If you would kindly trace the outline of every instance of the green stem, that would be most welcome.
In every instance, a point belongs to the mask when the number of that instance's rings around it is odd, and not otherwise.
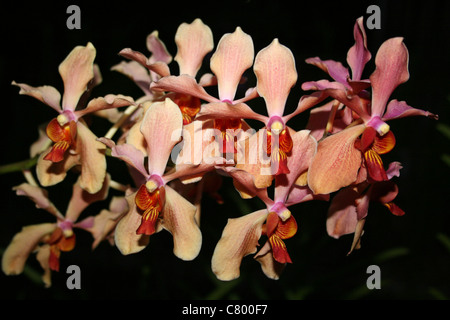
[[[23,171],[31,168],[35,165],[36,165],[38,158],[38,156],[35,156],[35,157],[25,160],[0,166],[0,174],[4,174],[8,173],[17,172]]]

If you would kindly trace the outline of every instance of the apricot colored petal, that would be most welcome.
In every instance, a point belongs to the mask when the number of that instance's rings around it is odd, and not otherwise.
[[[367,47],[367,40],[363,22],[363,17],[361,17],[356,20],[353,32],[355,43],[349,50],[347,54],[347,62],[350,67],[352,71],[352,80],[360,80],[365,66],[367,62],[371,59],[371,54]]]
[[[271,206],[274,202],[268,197],[267,188],[258,188],[255,184],[255,180],[254,176],[250,173],[244,170],[239,169],[235,167],[225,167],[221,169],[230,175],[233,180],[233,183],[238,192],[240,193],[243,198],[249,198],[257,196],[260,199],[267,205],[265,206]]]
[[[364,227],[366,219],[362,219],[357,222],[355,230],[352,244],[350,250],[347,254],[348,255],[349,255],[356,249],[360,249],[361,247],[361,238],[364,232]]]
[[[115,244],[119,250],[123,255],[127,255],[139,252],[143,250],[147,246],[149,242],[150,236],[142,234],[137,234],[136,231],[141,224],[142,216],[137,210],[135,202],[135,193],[131,193],[125,197],[127,202],[129,211],[121,218],[116,227],[114,233],[114,240]]]
[[[265,188],[271,185],[273,179],[270,161],[270,157],[267,156],[266,151],[266,145],[265,141],[266,129],[264,128],[250,135],[238,143],[238,151],[236,164],[236,168],[249,172],[254,178],[254,183],[257,188]]]
[[[293,146],[290,155],[287,159],[287,165],[290,171],[290,172],[284,175],[276,176],[275,181],[275,189],[274,202],[283,202],[287,201],[287,198],[298,177],[308,169],[317,150],[317,140],[311,136],[309,130],[301,130],[292,135]]]
[[[99,142],[93,132],[82,123],[78,121],[77,126],[78,137],[77,140],[77,151],[80,156],[81,170],[80,185],[83,189],[92,194],[97,192],[103,187],[106,174],[106,162],[105,151],[106,147],[103,143]]]
[[[183,120],[182,114],[178,106],[171,100],[167,98],[163,101],[153,103],[145,113],[140,129],[147,144],[148,165],[148,169],[149,174],[158,174],[162,177],[173,148],[181,139]]]
[[[203,23],[201,19],[197,18],[191,24],[183,23],[178,27],[175,37],[175,41],[177,45],[178,51],[174,59],[179,65],[180,74],[187,74],[195,77],[202,64],[203,60],[207,53],[211,52],[214,47],[213,35],[211,29]]]
[[[81,110],[75,112],[78,118],[90,113],[98,112],[98,111],[110,109],[123,107],[133,105],[135,104],[134,99],[131,97],[120,95],[116,95],[110,94],[103,97],[93,99],[88,103],[87,107]]]
[[[377,116],[382,117],[386,109],[386,107],[392,93],[397,86],[405,82],[409,79],[408,62],[409,56],[408,51],[401,37],[396,37],[385,41],[380,47],[377,53],[375,60],[376,69],[375,70],[370,77],[370,79],[372,86],[372,116]]]
[[[17,83],[13,80],[12,85],[18,86],[20,89],[19,94],[23,95],[27,95],[32,97],[55,109],[58,113],[62,113],[62,109],[60,105],[61,96],[58,90],[51,86],[47,86],[33,87],[23,83]]]
[[[77,180],[72,189],[72,196],[69,201],[65,216],[66,219],[73,222],[77,221],[82,212],[90,205],[96,202],[100,201],[105,200],[108,195],[110,178],[109,173],[104,180],[102,188],[97,192],[92,194],[88,192],[82,188],[80,183],[81,177]]]
[[[254,57],[253,39],[248,34],[244,33],[240,27],[237,27],[234,32],[223,35],[218,44],[215,53],[211,56],[210,65],[211,71],[217,76],[219,99],[222,101],[232,101],[234,100],[237,88],[243,74],[246,70],[252,66]]]
[[[269,116],[275,115],[282,117],[284,113],[285,105],[291,89],[295,84],[297,80],[297,74],[294,57],[290,49],[280,44],[278,39],[274,39],[270,45],[258,52],[255,59],[254,70],[257,80],[257,90],[260,96],[264,98]]]
[[[342,63],[332,60],[322,60],[318,57],[312,57],[314,58],[309,58],[305,60],[306,63],[311,64],[318,67],[330,75],[334,80],[348,88],[350,88],[346,80],[350,77],[348,69],[342,65]]]
[[[265,209],[241,216],[243,217],[229,219],[224,229],[220,239],[215,248],[212,259],[212,270],[218,279],[226,281],[237,279],[240,275],[240,265],[244,257],[257,251],[258,241],[261,235],[262,229],[262,224],[264,223],[268,213],[266,209]]]
[[[268,117],[262,115],[255,112],[245,103],[231,104],[223,102],[215,102],[202,105],[200,112],[197,114],[196,119],[200,120],[215,119],[229,119],[233,118],[250,119],[254,119],[262,122],[267,124]]]
[[[344,235],[354,233],[358,222],[355,202],[359,195],[356,189],[351,187],[347,187],[337,192],[332,201],[328,210],[326,224],[326,229],[329,236],[337,239]]]
[[[202,241],[202,235],[198,225],[195,220],[195,217],[197,208],[187,200],[170,187],[166,185],[166,202],[162,214],[162,227],[172,234],[174,243],[174,254],[179,258],[183,260],[188,261],[195,259],[200,252]]]
[[[134,146],[130,144],[124,144],[116,145],[115,142],[110,139],[106,138],[100,138],[97,140],[104,144],[111,149],[111,156],[118,158],[125,162],[134,168],[141,173],[143,177],[150,177],[146,170],[144,164],[144,154]]]
[[[194,96],[206,101],[211,102],[219,102],[219,100],[207,93],[203,87],[197,83],[196,79],[189,75],[183,74],[178,76],[167,76],[162,78],[157,81],[151,83],[150,88],[152,90],[162,92],[160,91],[174,92],[181,93]]]
[[[94,68],[93,64],[96,54],[96,50],[92,43],[89,43],[85,46],[76,46],[59,66],[59,72],[64,83],[64,91],[62,105],[63,110],[69,110],[74,111],[78,103],[80,98],[87,89],[90,82],[94,77]]]
[[[384,120],[389,120],[412,116],[425,116],[433,119],[438,120],[439,116],[430,112],[423,110],[411,107],[407,105],[405,101],[399,101],[395,99],[390,101],[382,118]]]
[[[2,269],[5,274],[10,275],[16,275],[22,273],[29,255],[34,251],[44,237],[52,233],[57,226],[53,223],[45,223],[41,224],[33,225],[23,227],[21,231],[15,235],[3,254],[2,259]]]
[[[93,222],[91,226],[85,229],[93,235],[94,241],[91,248],[95,249],[98,246],[100,242],[104,240],[112,234],[117,224],[120,219],[125,213],[129,211],[128,204],[125,197],[118,197],[114,196],[111,200],[109,208],[101,210],[100,213],[93,217]]]
[[[63,160],[59,162],[55,163],[44,158],[52,148],[51,146],[39,156],[36,167],[36,171],[37,177],[41,185],[45,187],[52,186],[57,184],[64,180],[69,170],[80,163],[80,158],[78,154],[67,153]]]
[[[269,279],[278,280],[280,277],[286,265],[275,260],[273,256],[271,247],[268,240],[261,250],[255,255],[254,259],[260,263],[262,271]]]
[[[51,275],[51,270],[49,261],[50,259],[50,249],[51,245],[45,244],[37,248],[36,258],[40,265],[44,271],[42,278],[44,285],[47,288],[51,287],[52,282]]]
[[[353,183],[357,178],[359,170],[361,166],[362,158],[361,152],[354,146],[356,140],[363,132],[366,126],[362,125],[358,125],[348,128],[330,136],[319,142],[317,152],[312,162],[308,172],[308,184],[315,194],[327,194],[336,191]]]

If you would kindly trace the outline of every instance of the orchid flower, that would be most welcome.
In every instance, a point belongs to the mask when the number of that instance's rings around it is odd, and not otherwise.
[[[314,88],[325,92],[354,111],[360,118],[355,124],[333,135],[326,138],[320,142],[316,159],[312,163],[309,174],[310,187],[317,193],[330,193],[348,185],[355,181],[363,159],[366,166],[370,168],[368,173],[377,173],[370,176],[380,181],[386,180],[385,170],[379,155],[390,151],[395,143],[395,138],[386,121],[414,115],[421,115],[436,119],[438,116],[426,111],[410,107],[404,101],[392,100],[388,103],[391,94],[398,85],[408,80],[409,76],[408,67],[408,52],[402,38],[393,38],[384,42],[378,50],[375,61],[376,69],[370,77],[372,89],[372,96],[371,101],[356,95],[347,96],[348,90],[341,84],[331,83],[326,80],[305,84],[301,87],[308,89]],[[358,150],[353,143],[362,135],[362,149]],[[377,145],[382,149],[374,150],[373,145]]]
[[[389,209],[391,213],[397,216],[403,216],[405,213],[394,201],[398,193],[398,186],[391,180],[395,176],[399,176],[399,172],[401,168],[401,164],[397,162],[392,162],[386,171],[387,177],[386,181],[369,181],[360,178],[361,182],[341,189],[334,197],[329,208],[326,224],[327,231],[330,236],[337,239],[344,235],[354,233],[354,237],[349,254],[355,249],[360,249],[360,241],[368,212],[370,201],[376,201],[381,203]],[[363,175],[368,173],[360,173]]]
[[[152,103],[145,113],[140,129],[146,141],[148,162],[147,169],[144,164],[145,155],[131,144],[124,144],[116,145],[112,140],[105,138],[98,139],[111,149],[111,155],[124,161],[140,173],[142,182],[137,191],[131,193],[126,196],[129,208],[128,213],[119,221],[115,230],[115,243],[123,255],[139,252],[147,246],[150,236],[158,232],[164,228],[170,232],[174,239],[174,254],[182,260],[193,260],[199,252],[202,240],[201,233],[195,218],[197,208],[168,185],[169,182],[184,175],[194,175],[214,169],[214,164],[187,165],[178,167],[176,171],[166,172],[166,167],[175,145],[182,137],[183,117],[179,108],[171,99],[167,98],[165,100]]]
[[[237,218],[229,219],[220,239],[215,249],[212,260],[212,270],[220,280],[231,280],[239,277],[239,269],[243,257],[256,252],[258,241],[262,235],[267,236],[268,240],[255,257],[261,264],[264,273],[271,278],[278,278],[280,270],[288,263],[292,263],[284,241],[294,236],[297,230],[297,222],[289,210],[289,206],[320,197],[314,197],[308,187],[296,187],[297,178],[307,169],[316,150],[317,144],[316,140],[310,135],[308,130],[302,130],[292,135],[293,143],[292,155],[288,160],[288,164],[293,164],[289,173],[275,178],[274,199],[268,198],[267,188],[256,188],[253,182],[253,176],[249,173],[235,167],[226,167],[221,169],[231,175],[235,184],[239,184],[249,195],[256,196],[264,202],[266,208]]]
[[[351,96],[355,95],[359,95],[363,96],[368,94],[364,90],[370,87],[370,80],[366,79],[362,81],[362,76],[365,66],[371,58],[371,54],[367,47],[367,40],[362,16],[356,20],[353,31],[355,43],[347,52],[347,62],[351,70],[351,75],[348,69],[342,63],[332,60],[323,60],[318,57],[308,58],[306,62],[318,67],[327,73],[336,83],[336,85],[342,85],[347,91],[347,95]],[[354,121],[351,109],[345,107],[341,109],[338,108],[343,105],[337,100],[332,100],[323,106],[318,108],[311,109],[310,118],[307,127],[318,140],[325,134],[334,133],[343,129]]]
[[[90,82],[94,79],[94,68],[93,63],[96,53],[94,46],[89,42],[85,47],[77,45],[59,66],[59,72],[64,83],[64,93],[60,104],[61,95],[53,86],[32,87],[26,84],[13,82],[13,85],[17,85],[21,89],[19,93],[31,96],[50,106],[60,114],[50,121],[46,129],[47,136],[53,141],[53,146],[41,154],[37,164],[37,175],[40,182],[43,186],[51,186],[64,180],[67,171],[75,165],[81,165],[81,186],[89,192],[94,193],[101,189],[106,173],[106,161],[102,144],[97,141],[94,134],[82,120],[85,115],[107,109],[132,105],[133,99],[120,95],[109,95],[91,100],[84,109],[78,109],[82,97],[86,92]]]
[[[151,89],[170,92],[174,92],[198,98],[207,102],[212,106],[219,109],[237,106],[257,96],[256,90],[252,89],[248,90],[246,96],[237,100],[235,96],[237,89],[245,71],[252,66],[254,55],[253,40],[248,34],[244,33],[239,26],[234,32],[223,35],[219,42],[215,51],[210,60],[210,67],[217,81],[218,93],[218,97],[213,96],[206,91],[201,83],[197,83],[196,79],[191,75],[187,74],[182,74],[178,76],[166,76],[151,84]],[[234,119],[214,119],[212,127],[221,132],[222,150],[224,153],[231,152],[235,152],[234,145],[234,138],[246,124],[240,119],[232,118]]]
[[[105,180],[101,190],[94,194],[89,193],[81,188],[80,179],[73,185],[73,192],[66,211],[64,215],[58,210],[48,197],[48,192],[42,188],[28,183],[24,183],[13,188],[19,196],[28,196],[35,203],[37,208],[45,210],[53,215],[56,219],[56,223],[44,223],[26,226],[18,233],[14,237],[4,253],[2,259],[2,269],[5,274],[10,275],[17,275],[23,272],[27,259],[32,252],[37,251],[37,258],[44,270],[44,274],[42,278],[47,288],[51,285],[51,271],[59,271],[61,252],[67,252],[74,249],[76,242],[76,237],[73,229],[82,229],[89,232],[95,225],[93,215],[78,221],[81,214],[88,206],[95,202],[105,200],[108,194],[109,182],[108,176]],[[100,241],[103,239],[96,237],[96,241]]]
[[[262,177],[258,178],[260,182],[259,187],[267,187],[272,181],[272,175],[276,175],[290,173],[287,164],[287,159],[291,152],[293,145],[291,131],[286,124],[291,118],[311,107],[323,99],[322,95],[314,95],[302,97],[295,111],[288,115],[284,115],[285,104],[291,89],[297,81],[297,72],[295,66],[295,62],[292,52],[286,47],[280,44],[278,39],[274,39],[270,45],[258,52],[253,68],[257,79],[256,92],[265,100],[268,116],[262,115],[252,111],[250,107],[244,103],[233,106],[225,105],[219,108],[214,104],[204,104],[196,119],[254,119],[264,123],[265,127],[253,137],[248,138],[252,140],[264,138],[266,143],[260,143],[258,148],[264,148],[263,153],[271,158],[272,171],[266,179]],[[245,160],[245,151],[239,153],[241,157],[237,162],[237,166],[256,175],[262,174],[260,168],[254,167],[254,163]],[[262,151],[253,149],[250,153]],[[254,142],[249,145],[255,146]]]
[[[178,63],[180,75],[188,75],[195,79],[202,64],[204,58],[214,47],[213,36],[210,28],[197,18],[191,24],[183,23],[178,27],[175,37],[175,40],[178,50],[177,54],[174,59]],[[147,58],[141,53],[128,48],[121,50],[120,55],[133,60],[127,65],[128,71],[132,72],[137,71],[135,79],[138,80],[141,87],[145,87],[148,96],[155,99],[155,94],[161,92],[161,90],[154,90],[149,85],[162,77],[171,76],[170,70],[168,65],[171,61],[168,53],[156,55]],[[183,124],[191,123],[193,119],[200,109],[201,103],[199,98],[193,95],[186,94],[179,92],[171,92],[159,98],[163,100],[169,96],[181,109],[183,116]],[[212,78],[208,75],[204,75],[200,81],[201,85],[207,85],[210,80],[203,80]],[[156,75],[153,77],[147,77],[144,79],[138,74],[146,74],[148,73]],[[159,51],[163,51],[161,47]],[[125,66],[122,62],[121,66]],[[143,72],[148,69],[146,73]]]

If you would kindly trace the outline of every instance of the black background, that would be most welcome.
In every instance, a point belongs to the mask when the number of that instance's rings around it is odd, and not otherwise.
[[[438,128],[440,124],[449,124],[449,3],[444,1],[418,1],[296,2],[247,0],[249,1],[171,2],[130,1],[122,2],[14,2],[1,11],[0,87],[1,91],[1,150],[0,165],[27,159],[29,145],[37,139],[37,125],[48,122],[55,115],[54,110],[32,98],[18,95],[18,87],[10,86],[13,80],[34,86],[51,85],[62,91],[62,82],[57,70],[59,64],[75,46],[92,42],[97,50],[96,61],[103,75],[103,83],[93,90],[94,97],[116,92],[138,98],[141,92],[130,80],[109,68],[123,60],[117,53],[127,46],[146,54],[145,37],[156,29],[172,55],[177,54],[173,38],[179,24],[201,18],[213,31],[215,45],[224,33],[233,32],[238,25],[253,38],[256,52],[268,45],[275,38],[291,49],[295,57],[299,79],[289,98],[286,112],[293,110],[302,93],[300,86],[302,82],[327,78],[323,72],[304,62],[306,58],[316,56],[345,63],[347,51],[353,44],[353,24],[359,16],[369,17],[365,9],[374,3],[381,8],[381,30],[367,30],[369,48],[373,57],[366,67],[364,76],[368,77],[374,69],[374,57],[381,43],[391,37],[402,36],[410,54],[410,80],[396,89],[392,97],[406,101],[409,105],[440,114],[439,122],[419,116],[392,121],[391,126],[397,137],[397,146],[388,156],[387,161],[400,161],[403,165],[400,178],[396,178],[400,191],[396,203],[407,212],[404,217],[395,217],[385,208],[375,203],[371,206],[361,249],[346,257],[352,238],[348,236],[336,240],[326,236],[325,223],[327,203],[310,202],[292,208],[300,227],[297,236],[285,242],[294,263],[287,267],[280,280],[269,280],[262,274],[259,264],[250,257],[244,258],[239,279],[229,282],[219,282],[211,272],[210,259],[227,219],[262,208],[262,202],[240,200],[227,180],[221,190],[226,203],[221,206],[205,196],[202,220],[203,246],[198,258],[191,262],[180,261],[173,255],[171,237],[166,231],[152,238],[149,246],[142,253],[123,257],[117,249],[103,242],[94,252],[90,250],[91,235],[79,231],[76,250],[61,256],[61,273],[53,273],[53,286],[47,289],[27,275],[11,276],[0,275],[0,298],[7,299],[285,299],[448,299],[450,295],[450,251],[442,239],[449,239],[449,169],[442,156],[449,153],[449,141]],[[12,238],[24,225],[53,221],[49,214],[35,208],[31,201],[17,197],[10,188],[25,181],[20,173],[1,175],[0,249],[4,250]],[[68,182],[48,188],[51,200],[63,212],[71,191],[70,176]],[[66,286],[66,267],[75,263],[81,267],[81,290],[69,290]],[[370,290],[366,288],[367,266],[380,265],[382,284],[381,290]],[[75,3],[81,8],[81,30],[70,30],[66,27],[67,7]],[[304,128],[308,114],[301,114],[290,125],[298,130]],[[33,255],[28,261],[28,267],[39,275],[41,271]],[[100,121],[96,127],[96,135],[106,134],[107,124]],[[90,207],[84,214],[96,214],[107,202]],[[112,161],[109,168],[118,172],[123,169],[120,163]],[[248,74],[250,83],[254,80],[250,70]],[[172,73],[178,72],[173,62]]]

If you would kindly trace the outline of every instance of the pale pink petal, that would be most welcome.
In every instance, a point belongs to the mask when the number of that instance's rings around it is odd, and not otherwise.
[[[227,101],[232,102],[235,98],[237,87],[244,72],[252,66],[254,57],[253,39],[248,34],[244,33],[240,27],[237,27],[235,32],[226,34],[221,38],[217,46],[217,48],[210,61],[210,66],[211,70],[216,76],[218,81],[219,99],[222,101]]]
[[[16,275],[22,273],[29,255],[35,250],[41,240],[47,235],[51,234],[56,227],[56,224],[52,223],[44,223],[42,224],[32,225],[23,227],[21,231],[15,235],[3,254],[2,259],[2,270],[7,275]]]
[[[395,99],[390,101],[387,107],[386,111],[383,116],[382,119],[387,121],[388,120],[396,119],[411,116],[425,116],[433,119],[438,120],[439,116],[430,112],[408,106],[405,101],[399,101]]]
[[[347,81],[349,77],[349,73],[347,68],[342,65],[342,63],[332,60],[323,60],[318,57],[312,57],[314,58],[309,58],[305,60],[306,63],[311,64],[318,67],[330,75],[334,80],[348,88],[349,88]]]
[[[129,48],[125,48],[120,51],[119,54],[124,57],[128,59],[133,60],[137,62],[150,71],[155,73],[161,77],[168,76],[170,75],[170,70],[168,66],[165,62],[160,61],[156,61],[152,62],[143,54],[141,52],[135,51]],[[152,80],[153,78],[151,75],[150,77]]]
[[[148,164],[149,174],[158,174],[162,177],[173,148],[181,139],[183,119],[180,109],[173,101],[167,98],[165,101],[157,102],[153,103],[146,112],[141,125],[141,131],[147,143]]]
[[[362,161],[362,154],[354,145],[357,138],[361,135],[365,128],[365,125],[358,125],[348,128],[330,136],[319,142],[317,152],[312,162],[308,172],[308,184],[315,194],[327,194],[336,191],[353,183],[357,178]]]
[[[295,110],[291,113],[282,117],[282,120],[286,123],[295,116],[317,105],[327,98],[328,96],[326,92],[319,91],[314,93],[310,95],[303,95],[300,99],[298,104]]]
[[[116,145],[114,141],[106,138],[99,138],[98,141],[104,143],[107,147],[111,149],[111,156],[116,157],[120,159],[130,165],[136,169],[145,177],[150,177],[146,170],[144,164],[144,155],[141,151],[137,149],[132,145],[128,144],[124,144]]]
[[[68,220],[72,222],[76,222],[81,214],[90,204],[103,200],[108,196],[110,176],[107,174],[102,187],[98,192],[92,194],[81,188],[80,181],[80,177],[73,186],[72,191],[72,196],[69,201],[66,212],[65,217]]]
[[[378,116],[382,117],[386,108],[387,103],[392,93],[397,86],[405,82],[409,79],[408,62],[409,58],[408,51],[401,37],[396,37],[385,41],[380,47],[377,53],[375,60],[376,69],[370,77],[370,79],[372,86],[372,116]]]
[[[356,188],[348,187],[337,192],[332,201],[328,210],[328,214],[326,222],[326,229],[329,236],[337,239],[344,235],[354,233],[356,228],[357,222],[356,200],[360,195]]]
[[[20,196],[25,196],[29,198],[36,204],[36,208],[43,209],[47,211],[59,219],[64,219],[64,217],[49,199],[47,190],[44,189],[37,186],[34,186],[27,183],[22,183],[22,184],[12,188],[15,192],[16,190],[16,194]]]
[[[240,275],[240,266],[243,258],[250,254],[256,253],[259,239],[261,236],[262,226],[266,219],[268,211],[264,209],[243,216],[238,218],[229,219],[223,231],[221,238],[217,244],[212,257],[212,270],[218,279],[226,281],[237,279]]]
[[[156,81],[151,83],[150,89],[156,91],[176,92],[185,94],[197,97],[208,102],[219,102],[219,100],[207,93],[203,87],[197,83],[195,78],[185,74],[178,76],[170,76],[164,77]]]
[[[257,90],[260,96],[264,98],[266,105],[269,117],[274,115],[282,117],[284,113],[285,105],[291,89],[295,84],[297,80],[297,74],[294,57],[290,49],[280,44],[278,39],[274,39],[270,45],[258,52],[255,59],[254,70],[257,80]]]
[[[106,174],[106,162],[105,153],[106,147],[103,143],[99,142],[93,132],[81,122],[77,122],[77,151],[80,156],[81,169],[80,186],[89,193],[96,193],[103,187]]]
[[[290,172],[284,175],[276,176],[275,183],[275,188],[274,201],[285,203],[293,186],[298,177],[308,169],[317,150],[317,140],[311,136],[309,130],[301,130],[291,135],[293,146],[290,154],[287,159],[287,166]]]
[[[151,91],[149,90],[151,79],[148,70],[139,63],[135,61],[131,61],[127,62],[123,61],[118,64],[112,67],[111,70],[117,71],[125,75],[129,78],[147,95],[151,96]]]
[[[166,195],[166,202],[162,214],[162,221],[161,226],[172,234],[174,243],[174,254],[179,258],[183,260],[188,261],[195,259],[200,252],[202,241],[202,234],[195,220],[195,217],[197,208],[170,187],[166,185],[165,187]]]
[[[195,77],[202,64],[203,60],[207,53],[213,50],[214,45],[212,32],[210,28],[201,21],[201,19],[197,18],[191,24],[183,23],[178,27],[175,37],[175,41],[177,45],[178,51],[174,60],[179,64],[179,74],[187,74]]]
[[[61,114],[62,110],[60,103],[61,96],[58,90],[51,86],[47,86],[33,87],[23,83],[17,83],[13,80],[12,85],[17,85],[20,89],[19,94],[26,95],[33,97],[46,104],[54,109]]]
[[[93,64],[96,54],[96,50],[92,44],[89,43],[85,46],[79,46],[75,47],[62,63],[59,66],[59,72],[64,83],[64,91],[62,105],[63,110],[69,110],[74,111],[81,97],[88,87],[89,83],[94,77],[94,69]]]
[[[151,52],[151,56],[149,58],[149,63],[151,64],[157,62],[163,62],[164,64],[168,64],[172,61],[172,57],[168,51],[165,45],[159,38],[159,32],[155,30],[152,33],[147,36],[146,41],[146,45],[149,52]]]
[[[133,98],[126,96],[109,94],[104,97],[100,97],[93,99],[88,103],[87,107],[81,110],[73,112],[78,118],[82,117],[87,114],[97,112],[97,111],[134,105],[135,103]]]
[[[354,30],[353,32],[355,43],[349,50],[347,54],[347,62],[352,70],[352,80],[361,80],[362,73],[364,68],[366,64],[371,58],[371,54],[367,47],[367,40],[363,22],[363,17],[359,17],[354,26]]]
[[[250,119],[254,119],[266,123],[268,122],[268,117],[264,116],[253,111],[247,104],[243,103],[231,104],[223,102],[215,102],[202,105],[200,110],[195,119],[201,120],[212,119],[228,119],[233,118]]]
[[[400,175],[400,170],[403,168],[400,162],[393,162],[391,163],[390,163],[387,170],[386,169],[386,174],[389,180],[393,178],[395,176],[399,177]]]
[[[138,213],[137,208],[135,202],[135,194],[137,193],[133,193],[125,197],[128,204],[129,211],[121,218],[116,227],[114,233],[114,240],[115,244],[119,250],[123,255],[127,255],[139,252],[143,250],[147,246],[149,242],[150,236],[143,234],[137,234],[136,231],[139,227],[141,223],[142,219],[142,215]],[[157,230],[160,231],[161,229]]]
[[[329,201],[331,195],[327,194],[314,194],[311,189],[307,186],[302,186],[294,185],[290,190],[288,197],[288,198],[285,202],[286,207],[290,206],[304,202],[314,200]]]

